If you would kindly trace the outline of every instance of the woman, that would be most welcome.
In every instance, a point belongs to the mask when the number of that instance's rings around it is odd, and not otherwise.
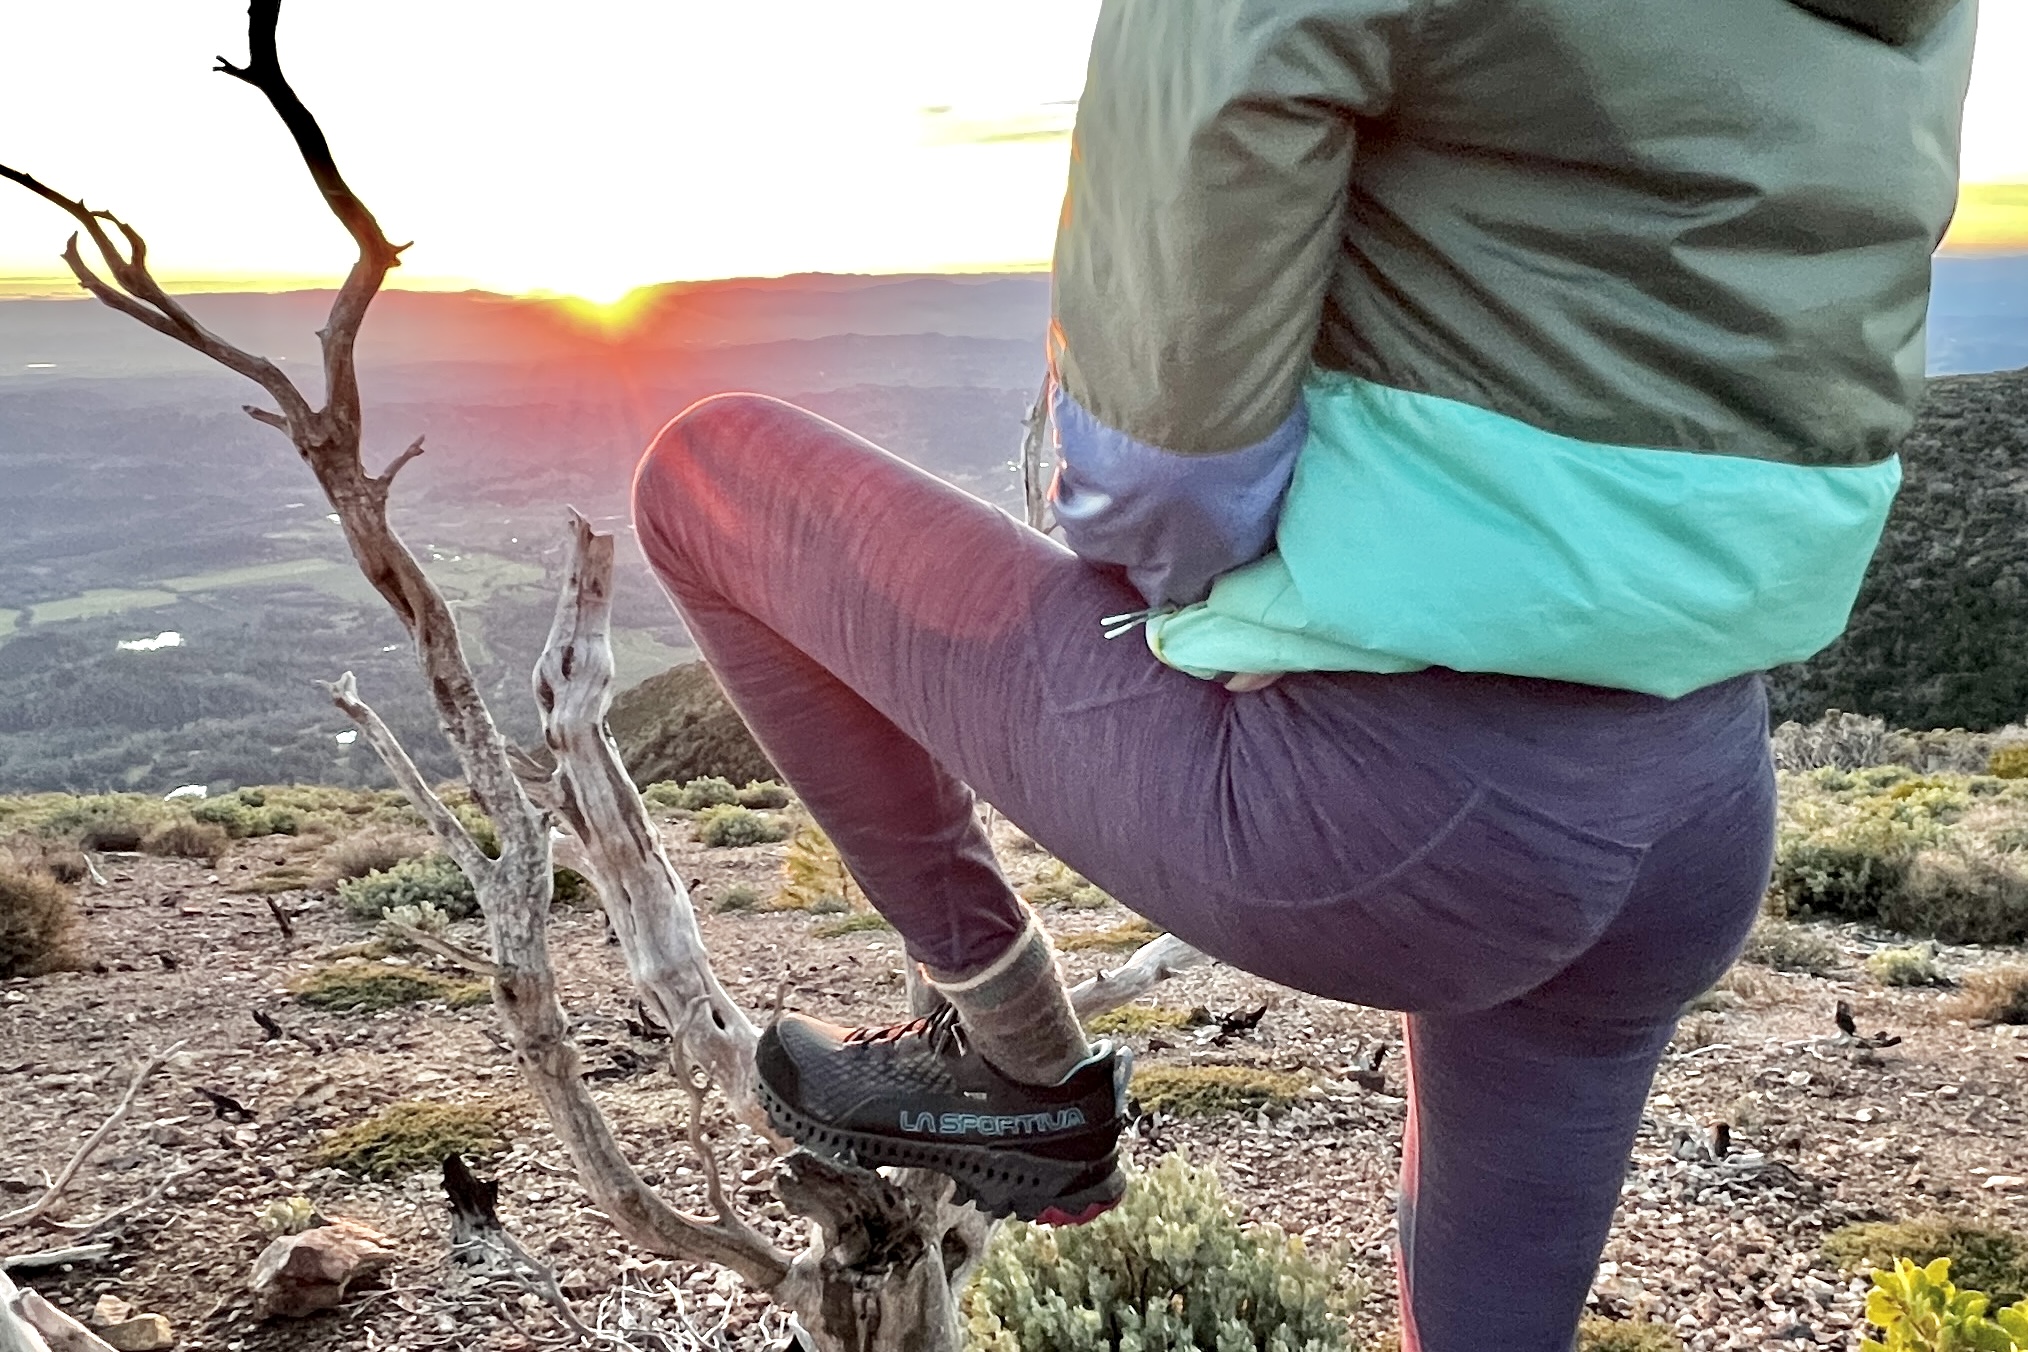
[[[1928,261],[1954,205],[1957,130],[1976,15],[1964,0],[1107,0],[1098,22],[1056,253],[1049,354],[1062,547],[807,412],[753,395],[707,399],[668,425],[638,472],[635,515],[642,542],[726,691],[954,1012],[915,1023],[852,1031],[791,1014],[766,1033],[760,1071],[777,1122],[817,1148],[945,1170],[987,1210],[1077,1222],[1115,1202],[1125,1052],[1085,1042],[1044,937],[1000,873],[973,813],[975,792],[1123,903],[1219,959],[1316,995],[1405,1011],[1410,1093],[1398,1229],[1405,1349],[1566,1352],[1590,1285],[1651,1078],[1682,1007],[1736,957],[1768,878],[1774,814],[1761,669],[1810,656],[1840,632],[1899,479],[1895,452],[1921,390]]]

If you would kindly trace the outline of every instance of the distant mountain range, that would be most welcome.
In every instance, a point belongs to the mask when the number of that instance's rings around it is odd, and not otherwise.
[[[311,683],[351,668],[434,774],[451,773],[397,626],[358,579],[309,477],[282,439],[238,412],[258,390],[89,300],[0,300],[0,789],[138,787],[266,781],[380,782],[380,770]],[[404,474],[394,517],[459,605],[472,655],[510,733],[532,737],[526,677],[554,601],[562,507],[569,503],[624,534],[628,472],[658,426],[694,399],[727,388],[773,393],[811,407],[991,502],[1018,507],[1015,448],[1042,370],[1048,279],[1023,276],[805,277],[653,287],[612,310],[472,293],[389,292],[378,300],[361,341],[371,460],[384,461],[421,433],[431,452]],[[2028,365],[2028,257],[1938,260],[1930,362],[1939,373]],[[194,295],[189,308],[246,347],[284,360],[316,386],[316,338],[328,293]],[[687,637],[631,548],[623,548],[615,627],[623,681],[639,680],[691,654]],[[1869,688],[1844,668],[1830,685],[1787,683],[1785,708],[1797,711],[1821,692]],[[1949,455],[1950,436],[1919,440],[1924,454]],[[1981,696],[1996,708],[2014,697],[2004,683]]]

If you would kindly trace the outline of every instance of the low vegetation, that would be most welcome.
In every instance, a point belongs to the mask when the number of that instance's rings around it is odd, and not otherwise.
[[[1292,1106],[1308,1091],[1309,1081],[1301,1075],[1244,1066],[1159,1066],[1141,1068],[1133,1077],[1132,1092],[1144,1111],[1159,1112],[1180,1117],[1208,1117],[1231,1113],[1276,1112]]]
[[[894,926],[876,912],[864,911],[849,914],[814,926],[811,933],[816,938],[837,938],[856,933],[890,931]]]
[[[454,979],[429,970],[399,963],[354,958],[328,964],[295,979],[288,988],[298,1001],[308,1006],[337,1012],[370,1013],[409,1004],[440,1000],[454,1009],[484,1004],[491,996],[483,981]]]
[[[1351,1352],[1344,1312],[1355,1296],[1333,1278],[1343,1264],[1313,1259],[1301,1241],[1272,1225],[1244,1225],[1210,1170],[1198,1168],[1172,1154],[1135,1180],[1122,1205],[1087,1225],[1062,1228],[1013,1224],[1000,1227],[961,1302],[970,1352],[1109,1352],[1126,1347],[1148,1352],[1193,1352],[1197,1349],[1271,1349],[1275,1352]]]
[[[870,910],[870,903],[829,836],[813,821],[804,821],[795,829],[782,863],[784,886],[770,904],[770,909],[830,913]]]
[[[708,807],[696,815],[695,836],[702,845],[715,848],[734,848],[777,843],[789,838],[790,826],[781,817],[733,804]]]
[[[765,899],[759,889],[747,883],[734,883],[721,890],[711,907],[715,913],[728,914],[752,912],[761,909]]]
[[[340,881],[363,878],[373,873],[388,871],[407,860],[428,855],[435,846],[432,838],[418,830],[390,824],[376,824],[348,834],[327,849],[322,858],[323,866],[333,878]]]
[[[0,979],[41,975],[75,966],[79,960],[76,938],[77,918],[73,895],[69,887],[39,869],[19,866],[8,853],[0,853]]]
[[[1974,1289],[1960,1289],[1951,1279],[1949,1259],[1939,1259],[1924,1267],[1902,1258],[1889,1270],[1876,1271],[1866,1310],[1868,1320],[1880,1330],[1885,1341],[1863,1340],[1861,1352],[2028,1352],[2028,1299],[2002,1309],[1987,1295]]]
[[[1870,955],[1865,961],[1866,971],[1880,984],[1892,987],[1922,987],[1948,984],[1948,979],[1939,963],[1934,945],[1923,945],[1882,949]]]
[[[1840,964],[1840,951],[1834,939],[1812,927],[1767,916],[1759,921],[1750,935],[1742,957],[1744,961],[1780,971],[1805,973],[1814,976],[1825,976]]]
[[[393,1180],[414,1172],[438,1169],[452,1153],[481,1159],[503,1149],[506,1143],[499,1119],[490,1106],[403,1101],[388,1106],[373,1117],[333,1133],[316,1151],[316,1163],[372,1179]]]
[[[1945,1008],[1950,1016],[1974,1023],[2028,1025],[2028,964],[2006,964],[1971,972],[1962,980],[1960,993]]]
[[[347,909],[359,917],[377,920],[383,912],[405,906],[429,905],[456,920],[478,914],[477,893],[461,869],[448,855],[439,853],[396,863],[392,866],[340,884],[338,892]]]
[[[202,860],[214,865],[225,856],[231,846],[231,837],[225,828],[215,823],[184,819],[166,822],[152,829],[140,842],[140,849],[146,853],[162,856]]]
[[[1144,919],[1137,917],[1119,925],[1100,930],[1079,932],[1061,936],[1055,942],[1061,951],[1088,951],[1131,952],[1164,933]]]
[[[1058,865],[1055,875],[1038,879],[1021,889],[1021,894],[1031,905],[1041,908],[1072,909],[1099,909],[1115,904],[1111,896],[1075,872]]]
[[[1663,1324],[1610,1319],[1594,1316],[1585,1318],[1580,1328],[1578,1352],[1684,1352],[1685,1345],[1670,1328]]]
[[[1827,767],[1783,775],[1782,821],[1769,905],[1776,917],[1842,919],[1955,943],[2013,944],[2028,941],[2028,780],[1945,773],[1920,774],[1898,764],[1857,770]]]
[[[1940,1259],[1948,1260],[1954,1277],[1969,1288],[1979,1289],[2004,1306],[2028,1295],[2028,1236],[1986,1222],[1940,1216],[1929,1216],[1897,1221],[1853,1224],[1834,1231],[1823,1241],[1824,1256],[1846,1273],[1860,1274],[1893,1267],[1897,1259],[1907,1259],[1925,1267]]]
[[[1085,1021],[1086,1032],[1094,1036],[1137,1037],[1159,1032],[1179,1030],[1211,1022],[1208,1013],[1200,1008],[1187,1010],[1156,1005],[1127,1005],[1105,1012]]]

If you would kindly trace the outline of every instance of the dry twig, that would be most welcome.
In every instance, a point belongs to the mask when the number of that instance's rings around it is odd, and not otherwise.
[[[179,1041],[149,1060],[136,1074],[112,1114],[92,1133],[48,1184],[43,1194],[34,1203],[0,1215],[0,1229],[20,1227],[36,1221],[54,1204],[75,1177],[81,1167],[126,1117],[143,1086],[186,1043]]]

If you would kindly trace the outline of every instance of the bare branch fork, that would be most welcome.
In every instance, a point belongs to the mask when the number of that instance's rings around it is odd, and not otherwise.
[[[627,1240],[661,1256],[726,1265],[796,1313],[808,1338],[824,1352],[953,1352],[960,1345],[953,1285],[982,1247],[987,1227],[974,1210],[950,1207],[947,1182],[904,1173],[897,1182],[794,1153],[778,1186],[789,1206],[818,1222],[809,1249],[792,1258],[735,1215],[720,1186],[712,1189],[713,1218],[684,1216],[649,1188],[632,1166],[586,1085],[546,947],[556,839],[600,894],[641,999],[673,1033],[685,1074],[691,1063],[724,1094],[734,1116],[761,1126],[752,1055],[758,1031],[713,975],[691,903],[603,725],[613,676],[610,625],[613,542],[572,514],[567,578],[534,685],[553,771],[508,746],[481,696],[448,604],[386,518],[394,476],[423,450],[418,438],[378,476],[364,470],[356,340],[367,309],[401,254],[340,174],[322,130],[283,76],[275,43],[281,0],[251,0],[247,64],[220,59],[219,70],[260,90],[283,122],[324,200],[359,249],[321,333],[325,401],[318,407],[272,361],[246,352],[201,325],[149,272],[145,239],[127,224],[1,164],[0,174],[68,213],[79,226],[63,254],[82,287],[98,300],[262,386],[276,408],[248,407],[248,415],[287,434],[334,509],[359,568],[409,631],[439,720],[477,804],[498,830],[499,856],[490,858],[426,781],[347,674],[328,687],[472,882],[491,932],[490,958],[459,957],[488,975],[518,1062],[595,1203]],[[1088,1014],[1134,997],[1189,959],[1160,939],[1118,971],[1078,989],[1078,1008]],[[693,1077],[691,1135],[711,1179],[717,1170],[700,1128],[703,1088]],[[83,258],[80,237],[89,237],[105,277]],[[8,1318],[0,1311],[0,1349],[7,1349]]]

